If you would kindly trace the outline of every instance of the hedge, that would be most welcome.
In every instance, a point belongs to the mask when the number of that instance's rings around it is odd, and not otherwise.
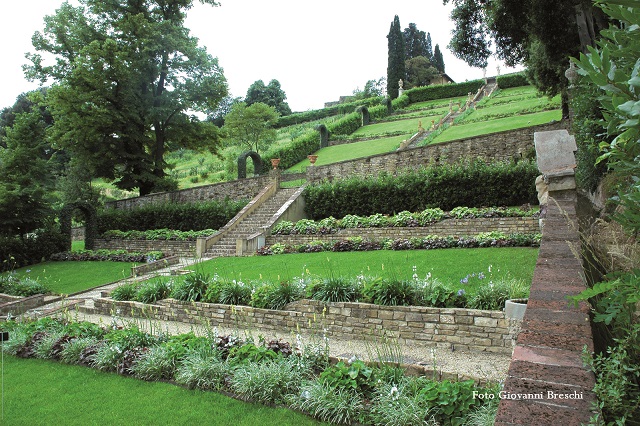
[[[527,86],[531,84],[527,79],[525,72],[518,72],[520,73],[515,73],[499,76],[498,76],[496,80],[499,88],[504,89],[514,87]]]
[[[129,231],[133,230],[144,231],[165,228],[180,231],[199,231],[205,229],[220,229],[231,219],[248,203],[244,200],[237,201],[226,199],[222,201],[211,201],[198,203],[179,204],[175,203],[153,204],[133,209],[108,209],[98,212],[97,218],[98,230],[100,234],[110,230],[116,230]]]
[[[463,96],[477,92],[479,88],[484,85],[484,80],[474,80],[466,82],[453,84],[433,85],[410,89],[404,92],[403,97],[405,94],[408,98],[408,104],[414,103]]]
[[[274,127],[279,128],[311,121],[314,121],[333,116],[343,114],[348,114],[352,112],[359,106],[365,106],[369,107],[384,104],[385,100],[385,97],[372,97],[355,101],[332,106],[321,109],[295,113],[285,116],[280,116],[275,126]]]
[[[44,260],[48,260],[51,255],[67,249],[68,239],[57,230],[40,230],[23,237],[0,236],[0,271],[12,270],[21,267],[38,263]]]
[[[472,162],[437,166],[430,166],[415,170],[410,170],[396,176],[385,174],[367,178],[353,177],[310,185],[306,187],[303,193],[306,205],[305,210],[310,218],[318,220],[330,217],[341,218],[349,214],[363,216],[369,216],[377,213],[391,215],[404,211],[421,211],[431,207],[450,210],[458,206],[476,207],[491,206],[512,206],[537,203],[537,194],[535,188],[535,179],[539,174],[536,164],[532,161],[486,163],[480,160]]]

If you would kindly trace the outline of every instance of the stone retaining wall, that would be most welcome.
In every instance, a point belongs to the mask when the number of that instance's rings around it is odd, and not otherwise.
[[[308,183],[324,180],[356,175],[361,176],[376,175],[383,171],[392,174],[410,168],[421,167],[434,162],[456,162],[460,160],[481,158],[493,161],[506,161],[531,157],[534,151],[533,136],[535,131],[563,129],[568,125],[564,122],[555,122],[545,125],[489,134],[481,136],[397,151],[392,153],[375,155],[354,160],[340,162],[308,169]]]
[[[14,316],[22,314],[28,310],[44,305],[45,294],[40,294],[27,297],[13,296],[12,295],[0,294],[0,315],[6,315],[10,314]]]
[[[246,200],[253,199],[263,188],[269,184],[271,178],[268,175],[207,185],[192,188],[169,192],[156,193],[145,196],[114,201],[106,203],[106,208],[127,209],[136,208],[147,204],[160,203],[185,203],[218,200],[223,200],[227,197],[236,200]]]
[[[358,228],[340,229],[337,233],[322,235],[318,234],[308,235],[271,235],[266,238],[266,245],[278,243],[297,245],[319,240],[332,240],[360,236],[367,239],[378,240],[385,238],[399,239],[403,238],[422,237],[429,235],[462,237],[460,236],[473,236],[484,232],[497,231],[508,234],[515,233],[532,234],[540,232],[539,219],[530,217],[509,217],[505,218],[448,219],[447,219],[425,227],[400,227],[378,228]]]
[[[196,246],[196,241],[180,241],[158,240],[115,240],[95,239],[94,250],[104,249],[111,250],[125,250],[129,252],[136,252],[145,253],[151,251],[161,251],[166,255],[177,255],[185,257],[191,257],[195,256]]]
[[[115,310],[119,315],[138,316],[144,309],[144,315],[153,319],[184,322],[231,329],[240,326],[266,333],[278,333],[295,332],[322,334],[324,328],[328,337],[362,340],[378,336],[383,332],[389,337],[398,339],[400,345],[436,346],[456,349],[511,354],[513,346],[513,330],[518,328],[520,322],[506,319],[503,312],[465,309],[445,309],[425,307],[380,306],[362,303],[330,303],[325,306],[323,302],[311,300],[300,300],[287,305],[284,310],[272,310],[195,302],[191,303],[168,299],[160,301],[153,305],[146,305],[136,302],[118,302],[108,298],[97,298],[94,303],[94,313],[108,315]]]

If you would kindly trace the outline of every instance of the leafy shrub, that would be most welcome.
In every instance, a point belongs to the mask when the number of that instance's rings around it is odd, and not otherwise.
[[[117,301],[131,301],[135,300],[138,289],[138,283],[125,283],[113,289],[110,294],[111,298]]]
[[[475,296],[470,300],[470,307],[474,309],[493,310],[502,310],[506,301],[511,298],[511,288],[508,281],[501,280],[494,283],[493,282],[479,288]]]
[[[18,278],[12,275],[8,275],[0,278],[0,292],[11,295],[26,297],[38,294],[46,294],[50,293],[50,289],[45,285],[32,278]]]
[[[163,228],[164,229],[153,229],[144,231],[134,230],[120,231],[122,230],[110,230],[106,231],[102,234],[102,238],[109,240],[146,240],[157,241],[161,240],[188,241],[195,241],[197,238],[210,236],[217,231],[213,229],[205,229],[197,231],[182,231]]]
[[[239,280],[233,280],[231,281],[227,281],[221,286],[219,296],[219,303],[231,305],[248,305],[251,299],[252,291],[252,286]]]
[[[380,279],[369,282],[363,287],[363,296],[365,301],[379,305],[394,306],[401,306],[414,305],[416,301],[417,290],[413,282],[409,281],[393,279]]]
[[[291,407],[308,413],[322,421],[338,424],[351,424],[358,420],[364,406],[362,398],[358,393],[348,389],[338,388],[334,388],[322,381],[310,381],[301,387],[301,395],[291,399]]]
[[[176,368],[177,359],[174,352],[168,347],[162,344],[151,347],[149,350],[143,352],[133,365],[131,371],[134,376],[140,379],[153,381],[158,380],[168,380],[173,378]]]
[[[97,217],[98,230],[100,234],[110,230],[118,230],[129,231],[133,230],[144,231],[164,228],[181,231],[190,231],[208,229],[220,229],[247,204],[247,200],[237,200],[226,199],[221,201],[213,201],[194,203],[174,203],[150,204],[132,209],[106,209],[98,212]]]
[[[250,304],[252,306],[265,309],[281,309],[288,304],[294,301],[301,299],[304,295],[303,287],[290,281],[282,281],[275,283],[262,283],[256,287],[251,295]]]
[[[207,273],[195,272],[188,275],[181,281],[176,282],[171,290],[170,297],[178,300],[191,302],[202,300],[207,290],[208,284],[211,278]]]
[[[278,353],[275,351],[264,346],[256,345],[253,343],[245,343],[245,344],[231,348],[228,355],[227,360],[231,365],[237,365],[241,364],[245,365],[251,363],[264,362],[270,360],[274,360],[278,358]]]
[[[68,249],[68,239],[57,230],[52,229],[50,230],[39,230],[22,237],[4,236],[0,236],[0,272],[16,269],[25,266],[39,263],[50,258],[51,255]]]
[[[268,403],[279,404],[284,402],[287,395],[296,394],[299,390],[299,386],[307,373],[298,369],[294,359],[280,358],[279,359],[261,363],[250,363],[236,370],[231,380],[231,387],[237,394],[246,399],[250,399],[262,403]]]
[[[421,304],[427,306],[441,308],[462,307],[466,307],[466,298],[464,290],[457,292],[437,280],[430,280],[419,290],[418,298],[421,299]]]
[[[473,391],[476,390],[475,383],[471,380],[459,382],[453,382],[445,380],[441,382],[433,381],[427,382],[419,392],[418,397],[425,402],[439,425],[450,425],[455,426],[462,425],[467,414],[476,406],[481,405],[481,400],[473,397]]]
[[[64,346],[60,354],[59,359],[63,362],[69,364],[80,364],[80,357],[83,351],[88,347],[96,345],[99,341],[94,337],[81,337],[72,339]]]
[[[496,79],[498,86],[502,89],[531,85],[527,79],[525,72],[520,72],[518,73],[514,73],[503,75],[498,76]]]
[[[311,287],[310,292],[313,299],[329,303],[330,302],[356,302],[362,294],[356,283],[349,279],[342,277],[329,277],[331,278],[326,278]]]
[[[371,406],[368,417],[371,424],[375,425],[394,426],[417,425],[437,425],[436,421],[432,417],[431,411],[417,395],[404,383],[397,385],[393,383],[383,383],[376,390]]]
[[[307,186],[303,193],[305,200],[305,210],[310,217],[316,220],[327,217],[344,218],[348,215],[366,216],[376,214],[392,215],[402,211],[417,212],[429,208],[452,209],[457,206],[478,207],[492,205],[520,205],[528,203],[535,204],[537,200],[534,183],[538,172],[535,162],[530,161],[486,163],[479,160],[473,162],[434,166],[407,171],[396,176],[383,174],[368,178],[354,177],[322,182]],[[362,219],[349,217],[347,227],[359,227]]]
[[[177,383],[186,386],[190,389],[209,390],[219,390],[223,388],[225,384],[225,378],[231,373],[231,369],[228,363],[220,360],[220,356],[218,352],[209,348],[198,348],[188,352],[180,364],[175,374],[175,379]]]
[[[138,287],[133,300],[143,303],[155,303],[156,301],[164,299],[168,297],[170,293],[169,283],[167,281],[157,277],[156,279],[145,282]]]
[[[327,368],[321,373],[318,380],[330,387],[329,388],[355,391],[363,395],[368,395],[374,389],[377,379],[374,369],[368,366],[361,360],[354,360],[353,362],[347,363],[340,361],[334,365]]]

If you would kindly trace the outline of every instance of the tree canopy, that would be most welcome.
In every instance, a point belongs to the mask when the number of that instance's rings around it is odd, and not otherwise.
[[[277,130],[272,127],[279,115],[274,107],[259,102],[248,106],[245,102],[240,102],[233,105],[230,112],[225,118],[225,124],[223,128],[227,133],[227,137],[250,151],[254,151],[259,154],[260,152],[260,147],[264,147],[276,140]]]
[[[45,101],[55,120],[51,135],[55,142],[86,163],[92,165],[95,176],[111,179],[121,189],[139,188],[142,195],[163,187],[166,165],[164,157],[167,150],[182,147],[215,151],[220,141],[219,129],[211,123],[197,119],[194,112],[208,113],[215,110],[219,102],[227,93],[226,81],[216,59],[206,52],[184,26],[186,12],[193,4],[193,0],[151,0],[147,1],[109,0],[80,0],[79,8],[64,2],[54,15],[45,17],[45,29],[34,34],[32,41],[37,53],[28,54],[31,64],[25,67],[26,77],[54,83]],[[55,63],[48,65],[42,54],[55,55]],[[213,0],[200,0],[204,4],[217,5]]]
[[[430,34],[428,35],[423,31],[417,29],[416,23],[410,23],[408,27],[403,30],[403,35],[405,46],[405,60],[411,59],[417,57],[424,57],[431,61],[433,54]]]
[[[249,87],[245,99],[245,103],[249,106],[256,103],[262,103],[273,107],[281,116],[290,115],[292,112],[286,100],[286,94],[282,89],[279,81],[273,78],[266,87],[262,80],[258,80]]]

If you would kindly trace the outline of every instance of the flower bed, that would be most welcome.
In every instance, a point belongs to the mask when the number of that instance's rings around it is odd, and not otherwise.
[[[304,343],[298,334],[295,345],[281,340],[246,341],[234,335],[219,336],[215,332],[205,337],[191,333],[173,336],[147,334],[139,330],[137,326],[105,328],[89,323],[76,323],[46,318],[33,323],[4,323],[2,329],[11,336],[2,349],[15,356],[58,360],[65,363],[81,365],[151,381],[168,380],[191,389],[223,391],[242,399],[267,404],[284,405],[304,412],[321,420],[334,423],[386,425],[401,418],[403,424],[422,424],[429,421],[444,425],[458,425],[481,409],[496,412],[498,386],[480,387],[471,380],[460,382],[430,380],[425,377],[410,377],[387,359],[371,364],[355,359],[330,365],[326,340],[315,343]],[[493,398],[473,398],[478,394],[491,394]]]
[[[160,251],[152,251],[144,253],[129,252],[125,250],[110,250],[102,249],[100,250],[84,250],[69,252],[63,252],[52,255],[50,259],[52,261],[102,261],[125,262],[148,263],[156,261],[165,257],[164,253]]]
[[[163,241],[195,241],[200,237],[212,236],[217,230],[208,229],[197,231],[184,231],[165,229],[156,229],[144,231],[132,230],[128,231],[112,230],[107,231],[102,234],[101,238],[108,241],[111,240],[149,240],[154,241],[158,240]]]

